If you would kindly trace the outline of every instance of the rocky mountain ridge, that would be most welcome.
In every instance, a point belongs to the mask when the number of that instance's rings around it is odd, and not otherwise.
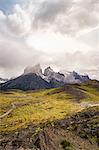
[[[34,67],[30,67],[30,66],[25,68],[24,70],[24,74],[35,73],[37,75],[38,75],[48,82],[52,82],[50,81],[55,80],[59,82],[68,83],[80,83],[86,81],[90,79],[88,75],[80,75],[76,72],[75,71],[71,72],[64,71],[56,72],[50,67],[50,66],[44,69],[44,74],[40,66],[40,64],[36,65]]]
[[[1,84],[0,87],[1,90],[16,89],[27,91],[27,90],[31,90],[46,89],[51,88],[49,83],[47,82],[39,76],[38,76],[35,74],[34,74],[28,73],[30,74],[22,75],[20,76],[14,79],[13,79]]]
[[[72,72],[68,72],[68,74],[66,73],[63,74],[62,72],[55,72],[51,67],[47,67],[44,71],[44,74],[39,64],[37,65],[33,66],[35,67],[30,67],[30,66],[25,68],[24,73],[20,76],[16,78],[12,79],[11,79],[8,81],[4,83],[1,83],[0,86],[0,90],[5,90],[14,89],[25,90],[23,91],[30,90],[36,90],[41,89],[56,88],[62,86],[65,84],[70,84],[81,83],[89,80],[90,78],[88,76],[80,75],[74,71]]]

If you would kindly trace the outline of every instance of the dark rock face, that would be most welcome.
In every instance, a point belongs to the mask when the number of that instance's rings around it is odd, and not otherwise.
[[[44,71],[44,75],[46,80],[49,82],[55,82],[53,83],[57,82],[55,83],[59,82],[62,83],[60,82],[64,82],[64,80],[65,76],[62,74],[58,72],[52,71],[54,70],[50,68],[52,67],[47,67]],[[61,85],[61,84],[60,83],[60,85]]]
[[[64,82],[61,81],[61,82],[54,79],[50,79],[52,80],[49,82],[52,88],[57,88],[64,85]]]
[[[39,76],[38,76],[35,74],[26,74],[28,75],[23,75],[19,77],[12,80],[10,80],[7,82],[3,84],[1,84],[1,90],[13,89],[26,90],[31,90],[44,89],[51,88],[50,84],[43,79]]]
[[[50,76],[54,73],[53,69],[50,68],[52,67],[47,67],[44,71],[44,76]]]
[[[87,74],[86,76],[82,75],[81,78],[83,82],[86,81],[90,80],[89,76]]]

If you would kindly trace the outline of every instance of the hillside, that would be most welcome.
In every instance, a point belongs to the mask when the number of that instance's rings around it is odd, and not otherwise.
[[[2,90],[13,89],[17,89],[26,91],[27,90],[33,90],[42,89],[46,89],[51,87],[50,84],[43,79],[39,76],[36,76],[38,75],[31,73],[33,74],[30,74],[22,75],[14,79],[10,80],[5,83],[0,85],[0,89]]]
[[[99,144],[98,140],[99,110],[99,81],[90,81],[82,84],[66,85],[60,88],[54,89],[50,89],[35,91],[30,91],[26,92],[20,91],[2,91],[0,94],[0,116],[1,120],[0,125],[1,136],[0,149],[3,150],[28,150],[26,149],[33,150],[50,150],[48,149],[55,150],[81,150],[79,149],[86,150],[98,150],[98,144]]]

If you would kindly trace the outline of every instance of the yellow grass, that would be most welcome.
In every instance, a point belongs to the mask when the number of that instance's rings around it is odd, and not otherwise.
[[[71,96],[65,93],[47,94],[48,93],[55,89],[50,89],[52,90],[43,90],[36,92],[22,92],[20,91],[8,93],[0,93],[0,104],[1,108],[0,111],[0,115],[2,115],[10,109],[11,109],[13,104],[16,106],[10,114],[5,117],[1,119],[1,123],[0,130],[3,131],[10,131],[15,130],[21,127],[25,127],[30,123],[36,124],[43,123],[48,121],[52,121],[63,118],[64,116],[73,114],[81,110],[81,108],[78,104],[73,102]]]

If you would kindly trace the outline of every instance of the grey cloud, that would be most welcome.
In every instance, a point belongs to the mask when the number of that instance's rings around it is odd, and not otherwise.
[[[96,0],[87,0],[86,2],[82,1],[82,0],[78,2],[79,1],[67,0],[57,0],[55,1],[47,1],[43,3],[42,3],[35,16],[34,22],[36,25],[36,26],[40,27],[47,24],[50,26],[52,26],[56,31],[71,35],[80,32],[78,31],[91,27],[89,28],[97,26],[99,23],[99,14],[98,16],[99,10],[99,2]]]
[[[99,79],[99,50],[97,46],[99,40],[96,41],[96,34],[98,38],[97,32],[93,34],[89,37],[81,37],[83,38],[79,39],[90,46],[90,41],[95,41],[94,42],[91,43],[93,50],[85,53],[77,51],[76,53],[71,53],[61,54],[57,53],[57,54],[48,55],[45,53],[40,53],[42,52],[34,49],[31,49],[25,45],[25,41],[24,38],[28,36],[26,35],[34,32],[33,31],[37,29],[36,26],[38,27],[38,31],[42,30],[42,26],[46,30],[52,26],[53,30],[59,32],[63,34],[67,34],[73,36],[83,30],[88,28],[92,28],[98,25],[99,25],[99,4],[98,0],[86,0],[84,3],[84,0],[75,1],[74,3],[74,0],[45,0],[45,2],[40,3],[36,3],[36,11],[29,10],[30,5],[29,7],[28,5],[28,9],[25,8],[20,5],[16,5],[14,9],[10,14],[6,15],[5,16],[1,10],[0,15],[0,69],[2,69],[4,74],[7,76],[12,76],[12,75],[22,71],[25,66],[40,63],[44,66],[45,64],[47,65],[51,65],[57,68],[61,69],[61,68],[69,70],[76,70],[84,73],[84,71],[87,73],[91,74],[91,76],[94,76],[90,73],[92,69],[93,71],[92,71],[95,77]]]
[[[98,50],[99,48],[99,27],[95,29],[91,30],[93,31],[88,31],[90,32],[83,34],[85,35],[82,35],[76,39],[79,41],[85,43],[88,45],[90,45],[90,47],[94,49],[96,46],[96,50]]]
[[[2,75],[6,76],[4,77],[16,75],[22,73],[23,68],[31,64],[33,64],[33,65],[40,62],[43,64],[47,62],[49,58],[48,57],[45,53],[42,52],[42,55],[41,52],[42,51],[36,50],[33,48],[29,48],[25,43],[25,39],[19,35],[23,32],[22,31],[24,32],[24,26],[21,31],[20,26],[22,24],[17,24],[17,19],[15,20],[16,22],[15,26],[13,27],[12,28],[13,24],[9,27],[8,24],[8,16],[4,15],[4,14],[1,10],[0,12],[0,46],[0,73],[2,69],[2,74],[1,72],[0,76]],[[13,15],[12,14],[12,19],[15,19]],[[19,33],[19,28],[20,30],[20,32]],[[13,23],[13,21],[11,22]]]
[[[62,1],[58,0],[52,1],[53,0],[48,1],[48,0],[44,2],[43,2],[40,7],[37,11],[36,15],[35,16],[35,22],[37,19],[37,21],[41,20],[39,21],[50,22],[51,22],[55,20],[56,19],[58,14],[65,12],[70,8],[71,8],[72,4],[72,1],[74,0],[69,1],[71,0],[60,0]]]
[[[92,28],[98,25],[99,25],[99,4],[98,0],[88,0],[85,2],[82,0],[77,1],[73,0],[46,0],[37,2],[34,0],[35,1],[29,0],[22,4],[24,5],[20,4],[14,5],[13,10],[11,13],[6,16],[6,22],[8,29],[9,30],[14,34],[17,36],[23,36],[29,34],[30,32],[34,33],[33,32],[38,29],[42,30],[43,28],[46,30],[48,30],[48,28],[51,28],[55,31],[53,32],[59,32],[63,34],[67,34],[72,36],[76,35],[81,31],[88,28]],[[25,5],[26,2],[26,7]]]
[[[0,32],[0,76],[10,77],[12,76],[16,76],[22,74],[23,72],[24,67],[28,66],[29,65],[34,65],[38,63],[44,64],[49,60],[49,56],[48,56],[44,53],[42,51],[42,53],[38,50],[32,49],[34,48],[29,48],[21,38],[20,39],[18,38],[19,39],[15,38],[11,38],[13,37],[2,35]]]
[[[88,52],[84,53],[79,51],[77,51],[74,53],[68,53],[70,52],[63,54],[65,55],[58,55],[58,56],[53,58],[52,65],[60,70],[63,69],[69,71],[67,70],[72,71],[74,70],[77,71],[81,73],[85,73],[90,75],[92,78],[96,78],[99,79],[99,51],[97,50],[93,50],[92,52]],[[91,71],[92,69],[92,73]]]

